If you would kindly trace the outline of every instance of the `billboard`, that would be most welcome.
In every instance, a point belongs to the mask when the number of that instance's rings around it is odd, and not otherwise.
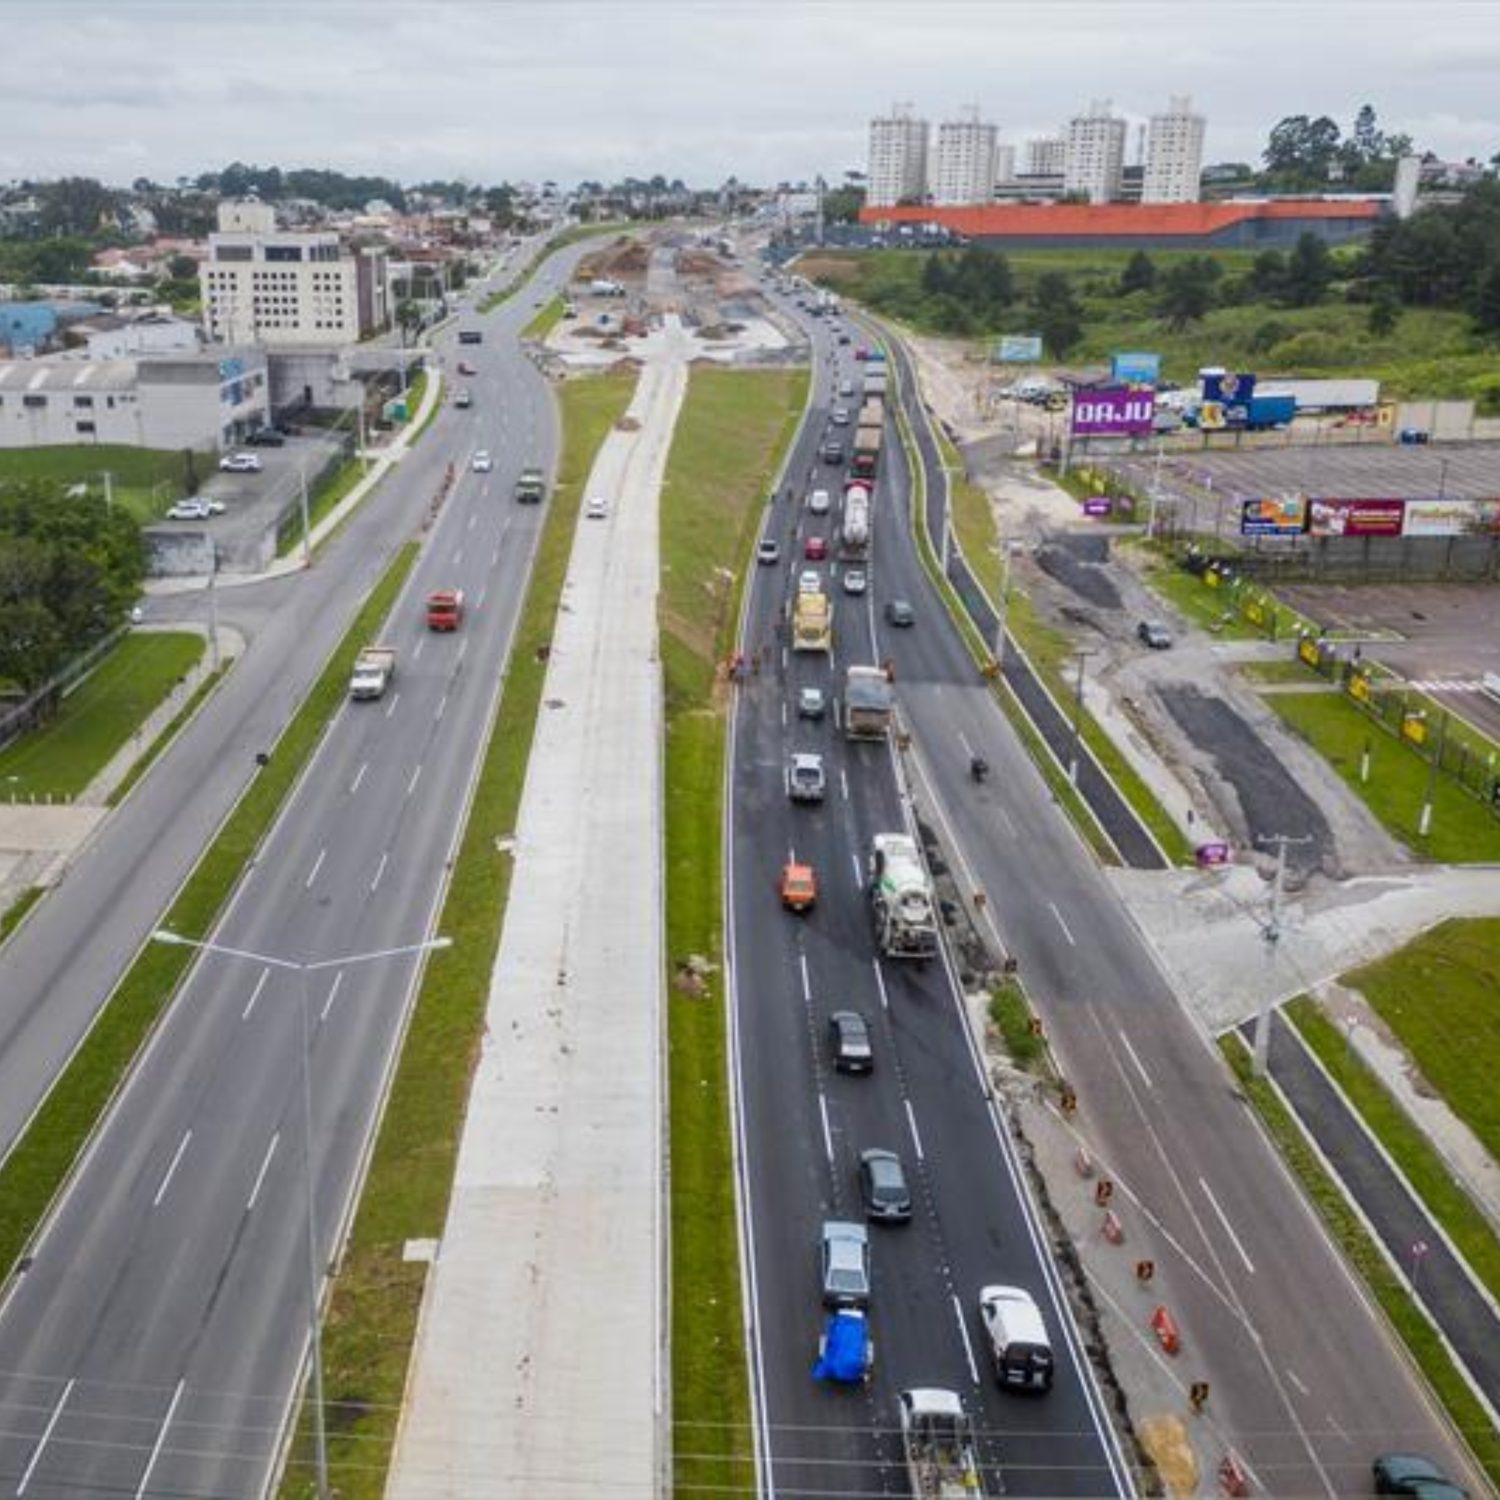
[[[1201,372],[1202,386],[1201,397],[1204,402],[1217,402],[1229,406],[1247,405],[1254,395],[1257,377],[1253,374],[1245,373],[1236,374],[1221,370],[1206,370]]]
[[[1403,535],[1415,537],[1452,536],[1474,534],[1492,534],[1500,532],[1500,502],[1492,500],[1417,499],[1406,501]]]
[[[1123,352],[1114,354],[1111,359],[1111,379],[1118,383],[1156,386],[1160,379],[1162,357],[1159,353],[1139,352]]]
[[[1038,336],[1003,336],[993,351],[992,361],[1002,363],[1025,363],[1041,361],[1044,341]]]
[[[1115,387],[1077,391],[1072,402],[1071,431],[1074,436],[1125,436],[1148,434],[1152,431],[1155,409],[1155,391]]]
[[[1403,533],[1403,514],[1406,502],[1400,499],[1315,499],[1309,499],[1309,534],[1315,537],[1398,537]]]
[[[1244,536],[1278,536],[1301,535],[1308,527],[1308,505],[1306,497],[1300,494],[1252,499],[1241,503],[1240,534]]]

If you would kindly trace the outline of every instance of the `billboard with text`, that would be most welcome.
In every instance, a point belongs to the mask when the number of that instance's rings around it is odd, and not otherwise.
[[[1246,536],[1282,536],[1301,535],[1308,527],[1308,503],[1305,496],[1297,494],[1254,499],[1242,502],[1241,510],[1240,533]]]
[[[995,362],[1006,363],[1027,363],[1040,361],[1043,353],[1043,340],[1038,336],[1004,336],[999,340],[992,357]]]
[[[1162,356],[1155,352],[1118,352],[1111,357],[1111,379],[1119,384],[1156,385],[1160,382]]]
[[[1084,390],[1075,393],[1072,404],[1071,431],[1075,436],[1129,436],[1148,434],[1152,431],[1155,411],[1155,391],[1120,387]]]
[[[1500,502],[1492,500],[1440,499],[1415,499],[1406,501],[1403,534],[1407,536],[1453,536],[1473,534],[1494,534],[1500,531]]]
[[[1314,499],[1309,500],[1309,534],[1315,537],[1399,537],[1403,531],[1403,513],[1407,502],[1396,498],[1360,499]]]

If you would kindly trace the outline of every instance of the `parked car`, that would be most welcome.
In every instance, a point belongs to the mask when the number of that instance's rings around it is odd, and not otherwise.
[[[260,472],[263,466],[259,456],[251,453],[235,452],[224,456],[219,462],[220,470],[226,472]]]
[[[466,376],[474,376],[477,372],[476,368],[470,361],[464,360],[460,360],[457,365],[457,370],[458,374]]]
[[[249,446],[272,447],[284,446],[286,438],[272,427],[261,427],[253,430],[246,435],[243,441]]]
[[[887,601],[884,610],[885,619],[891,626],[901,628],[911,627],[914,623],[914,609],[908,600],[898,598]]]
[[[1393,1452],[1380,1455],[1374,1460],[1372,1467],[1376,1493],[1420,1497],[1424,1500],[1464,1500],[1468,1492],[1453,1483],[1439,1465],[1424,1456],[1410,1453]]]
[[[472,396],[470,392],[467,388],[460,388],[456,393],[454,397],[454,405],[458,408],[468,408],[472,406]]]
[[[844,1221],[824,1221],[820,1236],[820,1286],[824,1305],[865,1307],[869,1304],[871,1285],[869,1236],[864,1224]]]
[[[873,1052],[869,1027],[863,1015],[854,1010],[842,1010],[832,1013],[829,1023],[833,1064],[836,1071],[851,1073],[869,1073],[873,1067]]]
[[[1142,620],[1137,627],[1137,635],[1142,643],[1154,650],[1170,649],[1173,643],[1170,631],[1163,622],[1154,620]]]
[[[488,450],[476,450],[471,463],[472,471],[476,473],[488,473],[492,471],[492,460]]]
[[[761,540],[757,549],[757,559],[760,564],[778,564],[781,555],[779,543],[773,538],[767,537]]]
[[[176,502],[165,513],[167,519],[178,520],[207,520],[217,513],[222,513],[224,509],[222,502],[211,503],[201,498],[191,498]]]
[[[861,1154],[858,1174],[860,1191],[867,1219],[896,1223],[909,1221],[912,1213],[912,1200],[901,1159],[895,1152],[872,1147]]]

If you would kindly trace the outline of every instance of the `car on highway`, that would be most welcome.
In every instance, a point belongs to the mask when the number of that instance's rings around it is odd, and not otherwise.
[[[239,473],[260,472],[263,466],[261,458],[256,454],[241,452],[235,452],[224,456],[219,462],[219,470],[226,472]]]
[[[454,406],[460,408],[468,408],[472,406],[472,396],[470,392],[467,388],[460,388],[456,393],[454,399]]]
[[[822,575],[815,569],[805,569],[800,572],[798,578],[798,593],[821,593],[823,586]]]
[[[809,536],[806,540],[804,546],[804,558],[809,561],[825,561],[828,556],[828,543],[826,538],[821,536]]]
[[[1003,1386],[1011,1389],[1045,1391],[1052,1387],[1054,1370],[1051,1346],[1041,1314],[1032,1296],[1022,1288],[991,1284],[981,1289],[979,1296],[980,1315],[988,1338],[997,1381]]]
[[[807,507],[810,513],[819,515],[828,513],[831,507],[831,497],[828,491],[822,488],[813,490],[808,494]]]
[[[837,465],[843,463],[845,458],[845,450],[841,441],[830,439],[823,444],[821,451],[821,458],[825,463]]]
[[[777,540],[767,536],[759,542],[757,549],[757,560],[760,564],[771,565],[778,563],[781,555],[780,547]]]
[[[1153,650],[1170,649],[1173,643],[1169,628],[1162,621],[1152,620],[1142,620],[1137,627],[1137,635],[1141,642]]]
[[[267,426],[263,426],[255,429],[245,435],[243,441],[247,446],[278,447],[284,446],[286,440],[284,436],[274,428]]]
[[[608,514],[608,502],[603,496],[593,496],[587,501],[585,512],[587,518],[594,519],[606,518]]]
[[[914,609],[910,602],[904,599],[897,598],[887,601],[884,610],[884,616],[888,624],[894,627],[903,628],[911,627],[914,623]]]
[[[460,360],[457,365],[457,373],[466,376],[472,376],[477,373],[477,369],[470,361],[464,360]]]
[[[847,427],[850,423],[850,414],[847,408],[839,407],[832,410],[830,416],[831,425],[839,427]]]
[[[797,711],[800,718],[820,720],[824,717],[826,710],[826,698],[822,689],[815,687],[804,687],[799,690],[797,701]]]
[[[492,460],[488,450],[479,450],[474,453],[471,466],[474,473],[488,473],[492,471]]]
[[[838,335],[837,341],[841,345],[847,345],[851,342],[849,333],[845,331],[841,331]]]
[[[167,520],[206,520],[216,513],[222,513],[224,509],[222,502],[216,502],[212,505],[206,500],[199,498],[191,498],[176,502],[164,513]]]
[[[881,1222],[902,1223],[910,1220],[912,1213],[912,1199],[901,1159],[895,1152],[879,1148],[870,1148],[861,1153],[858,1176],[860,1194],[867,1218]]]
[[[843,1306],[866,1307],[870,1301],[871,1283],[870,1250],[868,1231],[863,1224],[846,1221],[825,1221],[821,1227],[819,1264],[822,1299],[825,1306]]]
[[[1463,1500],[1468,1492],[1451,1481],[1439,1465],[1424,1456],[1411,1453],[1394,1452],[1378,1455],[1372,1466],[1376,1494],[1413,1496],[1423,1500]]]
[[[851,1010],[839,1010],[830,1015],[829,1026],[833,1067],[839,1072],[864,1074],[873,1071],[873,1049],[868,1025],[862,1013]]]
[[[800,914],[809,910],[816,904],[817,890],[815,871],[811,865],[792,861],[783,866],[780,885],[780,896],[783,908]]]
[[[868,359],[869,355],[868,347],[860,346],[854,350],[854,358],[859,361],[864,361]]]
[[[822,802],[825,796],[826,782],[822,756],[815,753],[800,752],[792,754],[788,768],[787,781],[788,797],[795,802]]]
[[[850,595],[863,595],[867,590],[867,576],[862,569],[854,568],[847,568],[842,575],[842,585],[844,593]]]

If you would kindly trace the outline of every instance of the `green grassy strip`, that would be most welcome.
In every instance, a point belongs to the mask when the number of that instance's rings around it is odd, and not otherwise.
[[[708,370],[694,370],[675,433],[663,488],[660,635],[666,702],[666,940],[668,968],[674,971],[690,955],[703,955],[712,967],[699,995],[669,991],[673,1409],[692,1418],[676,1429],[675,1494],[720,1494],[743,1489],[753,1471],[730,1119],[723,972],[722,826],[727,704],[716,668],[732,650],[741,597],[770,490],[807,401],[808,372]]]
[[[418,371],[408,387],[407,405],[408,413],[414,416],[421,408],[431,376],[425,368]],[[442,406],[441,400],[437,400],[417,427],[408,435],[408,447],[414,446],[425,433],[435,419]]]
[[[0,792],[7,797],[69,799],[79,795],[201,659],[207,642],[197,633],[144,631],[128,633],[64,699],[55,718],[0,751]]]
[[[45,887],[35,886],[26,889],[0,916],[0,945],[6,940],[45,893]]]
[[[185,705],[132,763],[125,776],[106,799],[106,804],[111,807],[118,805],[198,710],[209,695],[218,685],[231,666],[232,661],[223,661],[217,670],[210,672],[197,686]]]
[[[576,225],[556,236],[543,247],[535,260],[529,263],[505,286],[485,296],[476,306],[476,312],[482,316],[494,311],[528,284],[538,267],[552,254],[584,239],[617,233],[629,227],[628,221],[613,221],[594,225]]]
[[[195,955],[189,949],[148,943],[138,953],[81,1044],[0,1168],[0,1266],[12,1268],[28,1242]],[[387,615],[417,555],[414,543],[401,547],[331,656],[309,694],[278,739],[267,764],[246,789],[162,919],[161,925],[189,938],[206,938],[343,699],[353,659]]]
[[[433,955],[425,971],[349,1239],[333,1287],[323,1343],[332,1481],[341,1500],[376,1499],[383,1494],[428,1268],[402,1259],[406,1240],[442,1236],[471,1079],[482,1039],[484,1011],[511,879],[512,856],[496,846],[497,835],[515,827],[546,671],[540,649],[550,641],[568,562],[582,490],[598,447],[629,401],[634,377],[607,376],[566,382],[560,389],[564,434],[562,457],[505,677],[499,713],[491,732],[439,924],[454,946]],[[305,1404],[280,1494],[300,1498],[315,1493],[309,1422]]]
[[[1035,1026],[1036,1016],[1019,982],[1013,977],[1006,977],[992,986],[988,1004],[989,1016],[1001,1037],[1004,1048],[1013,1065],[1028,1072],[1050,1074],[1045,1038]]]
[[[141,524],[157,519],[171,502],[197,488],[214,470],[217,455],[207,452],[195,454],[191,465],[198,482],[188,483],[188,460],[181,450],[154,450],[122,445],[81,444],[0,450],[0,485],[10,481],[44,480],[67,484],[87,483],[94,494],[104,496],[103,472],[111,473],[113,502],[130,511]]]
[[[315,531],[321,520],[338,505],[366,475],[366,464],[361,458],[354,456],[347,459],[320,481],[309,495],[307,525],[309,534]],[[303,545],[303,521],[300,507],[284,518],[279,530],[277,556],[283,557]]]
[[[521,336],[523,340],[543,341],[562,319],[564,308],[564,299],[560,294],[552,297],[536,315],[530,320],[523,330]]]
[[[1331,1237],[1368,1289],[1423,1374],[1451,1421],[1492,1482],[1500,1485],[1500,1436],[1443,1343],[1441,1336],[1391,1266],[1271,1083],[1254,1076],[1251,1056],[1237,1034],[1220,1038],[1222,1052],[1269,1134],[1330,1232]]]
[[[948,474],[950,505],[950,522],[959,547],[970,570],[991,600],[999,599],[1003,578],[999,534],[989,496],[969,480],[963,460],[939,422],[933,421],[931,427]]]
[[[1500,1299],[1500,1238],[1424,1133],[1363,1060],[1353,1053],[1342,1032],[1310,997],[1303,996],[1289,1003],[1282,1012],[1288,1017],[1449,1236],[1460,1253],[1495,1298]]]

